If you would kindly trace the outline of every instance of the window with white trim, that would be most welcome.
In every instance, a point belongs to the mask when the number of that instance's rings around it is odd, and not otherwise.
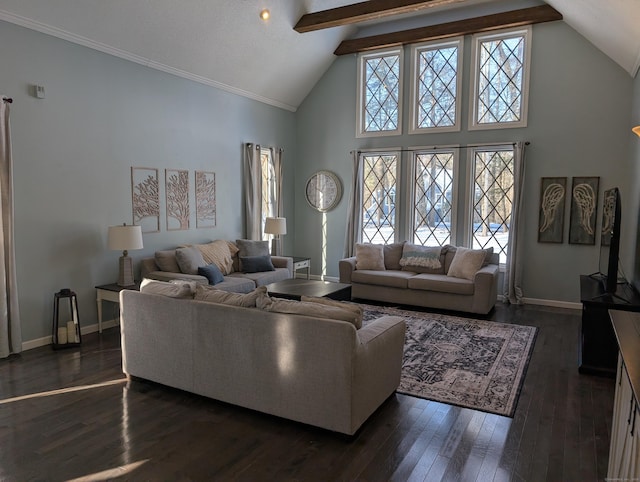
[[[277,207],[278,203],[277,198],[277,178],[275,170],[275,166],[272,154],[271,149],[267,148],[260,148],[260,155],[261,177],[261,191],[262,195],[261,204],[261,226],[264,227],[267,217],[277,217]],[[274,236],[263,232],[262,236],[264,240],[271,240]]]
[[[493,146],[489,148],[472,148],[470,157],[471,179],[473,179],[470,223],[471,231],[471,247],[475,249],[494,247],[494,253],[500,253],[500,263],[505,263],[508,249],[508,242],[514,192],[514,154],[512,145],[497,147]]]
[[[470,129],[479,129],[513,127],[527,127],[527,113],[531,35],[531,27],[522,29],[514,29],[488,34],[475,34],[472,39],[472,73],[473,77],[471,98],[472,102]]]
[[[392,135],[397,135],[401,133],[402,79],[402,62],[403,52],[401,48],[387,51],[365,54],[360,54],[358,58],[358,116],[357,137]]]
[[[428,246],[453,244],[455,225],[455,201],[457,177],[457,150],[436,150],[417,151],[413,155],[413,174],[412,219],[412,235],[413,243]]]
[[[397,229],[396,200],[399,160],[399,152],[383,152],[381,153],[361,153],[363,165],[363,177],[362,182],[363,190],[361,212],[362,216],[361,235],[362,242],[367,243],[387,244],[395,242]]]
[[[462,53],[463,37],[443,42],[433,42],[412,46],[411,95],[411,116],[410,133],[460,131],[460,107],[459,96],[462,74]]]

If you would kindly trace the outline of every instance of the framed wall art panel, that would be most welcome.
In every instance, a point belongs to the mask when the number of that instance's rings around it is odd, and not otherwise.
[[[569,239],[570,244],[595,245],[596,222],[598,199],[599,177],[574,177],[572,181],[570,222]]]
[[[215,176],[215,172],[195,171],[195,186],[196,208],[196,228],[208,228],[216,226],[216,197]]]
[[[566,193],[567,177],[542,177],[541,182],[539,216],[538,242],[549,243],[563,243],[565,207],[566,203]]]
[[[190,226],[189,182],[189,170],[183,170],[165,169],[165,176],[166,214],[167,231],[178,230],[188,230]]]
[[[153,168],[131,167],[131,174],[132,198],[133,225],[140,225],[143,233],[159,232],[160,228],[159,182],[158,181],[158,169]]]

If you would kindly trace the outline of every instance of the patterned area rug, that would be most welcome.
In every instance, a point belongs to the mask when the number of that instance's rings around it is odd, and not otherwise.
[[[383,315],[401,316],[407,321],[407,327],[402,374],[398,392],[418,397],[511,417],[513,417],[520,391],[535,341],[537,328],[533,327],[470,319],[439,314],[416,312],[394,308],[362,304],[364,311],[364,325]]]

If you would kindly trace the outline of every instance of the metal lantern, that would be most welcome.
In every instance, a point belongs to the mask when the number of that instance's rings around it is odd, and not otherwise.
[[[81,341],[81,335],[80,324],[78,314],[77,298],[76,293],[68,289],[62,289],[58,292],[54,294],[53,322],[52,331],[53,349],[59,349],[72,347],[80,345]],[[68,316],[60,320],[60,300],[68,300]],[[63,308],[66,303],[63,301]]]

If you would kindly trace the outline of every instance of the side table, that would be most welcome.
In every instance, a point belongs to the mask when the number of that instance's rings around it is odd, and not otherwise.
[[[293,257],[293,262],[294,278],[296,271],[302,269],[306,269],[306,279],[309,280],[310,278],[310,258],[306,257],[297,257]]]
[[[121,286],[115,283],[97,286],[95,287],[96,291],[96,297],[98,320],[99,333],[102,333],[102,301],[108,301],[117,304],[119,309],[119,292],[125,289],[134,290],[138,291],[140,288],[140,284],[138,281],[136,284],[129,286]]]

